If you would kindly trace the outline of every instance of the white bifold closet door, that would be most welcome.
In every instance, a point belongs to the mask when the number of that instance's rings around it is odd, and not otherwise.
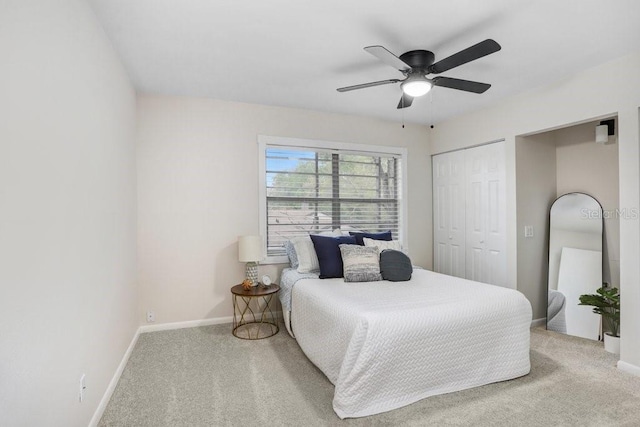
[[[434,221],[434,270],[441,273],[466,278],[465,260],[465,159],[463,150],[439,155],[433,157],[433,199]]]
[[[434,269],[439,272],[478,281],[506,287],[506,232],[505,168],[504,141],[468,149],[433,156],[434,216]]]

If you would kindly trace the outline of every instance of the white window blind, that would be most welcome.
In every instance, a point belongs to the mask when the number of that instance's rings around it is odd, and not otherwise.
[[[265,146],[266,234],[267,257],[277,257],[285,254],[283,244],[292,237],[335,230],[376,232],[391,230],[395,240],[399,238],[401,227],[401,180],[402,156],[398,154],[321,149],[304,147]]]

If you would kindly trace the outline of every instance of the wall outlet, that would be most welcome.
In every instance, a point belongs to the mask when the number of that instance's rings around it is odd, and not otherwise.
[[[155,315],[154,311],[150,310],[148,311],[147,312],[147,321],[148,323],[152,323],[155,322]]]
[[[82,403],[84,398],[84,392],[86,388],[86,382],[85,384],[86,375],[84,374],[82,374],[80,379],[79,390],[79,402]]]

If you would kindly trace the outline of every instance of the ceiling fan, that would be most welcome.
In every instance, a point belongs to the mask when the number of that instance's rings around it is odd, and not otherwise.
[[[492,39],[488,39],[434,63],[435,56],[431,51],[423,50],[415,50],[404,53],[398,57],[382,46],[374,46],[364,47],[365,51],[375,56],[383,62],[397,69],[404,74],[405,79],[391,79],[338,88],[337,92],[343,92],[388,84],[401,83],[403,94],[397,107],[399,109],[411,106],[414,98],[424,95],[430,91],[433,86],[445,87],[475,93],[483,93],[492,86],[489,84],[453,78],[438,76],[431,78],[426,77],[430,74],[439,74],[469,62],[499,51],[502,47]]]

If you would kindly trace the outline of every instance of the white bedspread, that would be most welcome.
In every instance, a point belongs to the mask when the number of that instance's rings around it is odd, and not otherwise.
[[[526,375],[530,369],[529,351],[531,307],[527,299],[518,291],[470,281],[423,270],[416,270],[409,282],[390,282],[346,283],[341,279],[306,279],[298,281],[293,289],[291,317],[297,341],[308,358],[321,370],[335,386],[333,407],[339,418],[368,416],[404,406],[429,396],[456,391]]]

